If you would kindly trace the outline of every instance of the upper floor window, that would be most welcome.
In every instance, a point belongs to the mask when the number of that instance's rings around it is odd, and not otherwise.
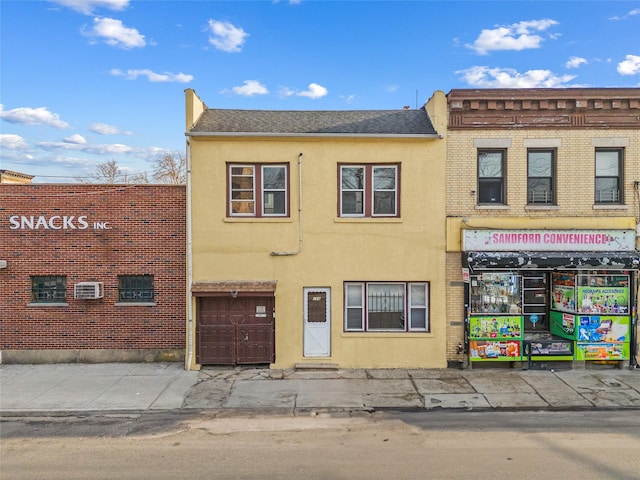
[[[31,301],[35,303],[66,303],[66,276],[31,276]]]
[[[398,282],[390,283],[368,282],[347,282],[344,287],[345,301],[344,324],[345,331],[419,331],[424,332],[429,331],[429,284],[425,282]]]
[[[228,210],[230,216],[246,216],[255,217],[288,216],[288,165],[233,164],[228,166],[228,175],[229,181],[228,185],[229,199]]]
[[[147,303],[154,301],[154,279],[153,275],[120,275],[118,278],[118,298],[119,302],[134,303],[142,302]]]
[[[340,165],[340,203],[339,208],[340,216],[347,217],[375,217],[379,216],[394,217],[399,216],[398,202],[399,184],[399,165]]]
[[[623,181],[622,177],[623,169],[623,149],[596,149],[595,154],[595,204],[619,204],[623,203],[623,193],[622,189]]]
[[[506,150],[478,150],[478,204],[505,204],[506,182]]]
[[[527,182],[528,204],[555,204],[555,150],[530,150],[527,152],[528,164],[528,173]]]

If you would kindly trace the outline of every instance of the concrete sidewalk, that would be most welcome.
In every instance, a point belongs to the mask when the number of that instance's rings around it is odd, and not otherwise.
[[[199,372],[185,371],[181,363],[156,363],[134,364],[111,363],[105,364],[0,365],[0,414],[13,415],[43,413],[173,410],[178,409],[211,409],[233,411],[272,412],[299,414],[321,411],[370,411],[378,409],[559,409],[640,408],[640,369],[589,368],[584,370],[526,370],[489,368],[420,370],[406,369],[284,370],[253,368],[205,368]]]

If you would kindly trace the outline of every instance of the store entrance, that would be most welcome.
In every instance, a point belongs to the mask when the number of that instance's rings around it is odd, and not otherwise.
[[[522,312],[524,319],[524,333],[549,333],[550,329],[549,316],[549,301],[550,297],[549,288],[549,274],[546,272],[533,272],[522,271],[522,287],[523,295]]]

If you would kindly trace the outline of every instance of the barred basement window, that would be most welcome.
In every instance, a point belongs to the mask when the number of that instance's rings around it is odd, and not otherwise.
[[[31,301],[35,303],[66,303],[66,276],[31,276]]]
[[[345,301],[344,322],[344,331],[415,331],[426,332],[430,330],[429,319],[429,282],[397,282],[391,283],[369,282],[346,282],[344,286]]]
[[[118,294],[118,298],[120,302],[134,303],[139,302],[149,303],[154,301],[154,277],[151,275],[122,275],[118,277],[118,286],[119,290]]]

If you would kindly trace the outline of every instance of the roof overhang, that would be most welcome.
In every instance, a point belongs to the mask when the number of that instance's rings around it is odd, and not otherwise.
[[[261,132],[185,132],[185,136],[190,137],[268,137],[272,138],[283,137],[294,137],[303,138],[307,137],[346,138],[378,138],[421,139],[442,139],[446,136],[442,134],[381,134],[363,133],[361,134],[355,133],[281,133]]]
[[[462,253],[462,266],[473,271],[480,270],[518,270],[522,269],[537,270],[598,270],[602,269],[613,270],[640,270],[640,252],[636,251],[630,252],[563,252],[488,252],[468,251]]]
[[[278,281],[254,281],[232,280],[226,280],[224,281],[197,281],[192,283],[191,288],[191,292],[193,296],[230,296],[234,297],[241,296],[274,296]]]

